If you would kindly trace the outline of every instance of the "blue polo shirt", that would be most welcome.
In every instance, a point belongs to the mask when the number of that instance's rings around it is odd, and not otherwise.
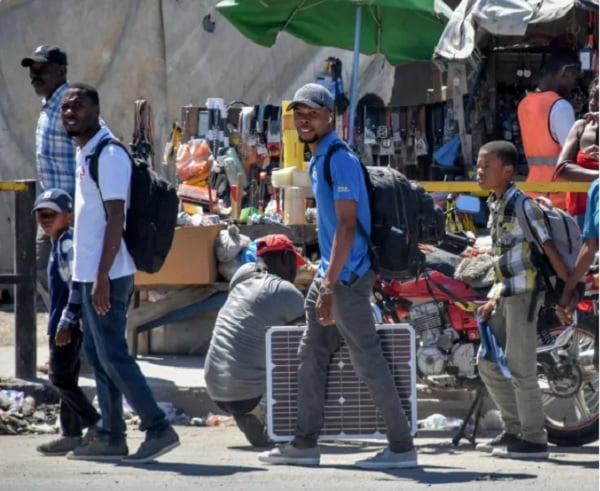
[[[330,167],[333,187],[330,187],[325,178],[323,170],[325,157],[330,146],[341,141],[336,132],[331,132],[322,139],[315,154],[310,161],[310,174],[313,191],[317,204],[318,237],[321,259],[318,272],[323,277],[330,263],[333,241],[338,224],[335,212],[335,200],[353,200],[357,202],[357,218],[369,235],[371,231],[371,221],[368,196],[363,173],[359,161],[355,155],[348,151],[340,150],[334,153],[331,159]],[[350,280],[352,273],[361,276],[370,269],[371,263],[368,254],[368,247],[367,240],[357,227],[355,240],[348,259],[338,279],[342,281]]]
[[[588,192],[587,206],[584,219],[583,236],[585,239],[590,238],[599,238],[599,232],[599,179],[596,179],[592,184]]]

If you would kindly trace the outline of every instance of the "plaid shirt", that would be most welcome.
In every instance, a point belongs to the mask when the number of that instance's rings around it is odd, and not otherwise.
[[[533,291],[536,285],[537,270],[532,261],[529,243],[525,240],[522,228],[518,221],[514,207],[516,195],[520,192],[513,183],[498,200],[493,194],[488,199],[490,214],[488,225],[491,233],[494,261],[495,282],[487,296],[493,299]],[[543,243],[551,238],[542,210],[533,200],[526,200],[524,205],[527,218],[537,237]]]
[[[60,110],[62,96],[69,86],[68,81],[55,90],[49,99],[42,101],[42,106],[36,129],[36,158],[38,177],[42,190],[53,188],[59,188],[74,196],[75,184],[75,156],[76,146],[74,141],[67,133],[62,124]]]

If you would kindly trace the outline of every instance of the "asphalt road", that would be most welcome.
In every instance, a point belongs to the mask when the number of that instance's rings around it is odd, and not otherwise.
[[[598,490],[598,443],[575,449],[551,447],[551,457],[546,461],[517,461],[501,459],[477,452],[466,442],[455,448],[450,443],[451,434],[431,433],[416,439],[420,465],[418,469],[390,471],[362,471],[352,467],[353,461],[379,449],[381,443],[342,443],[322,445],[321,467],[309,468],[264,465],[257,460],[258,451],[251,449],[237,428],[226,425],[219,427],[177,427],[182,445],[153,464],[134,466],[109,463],[73,461],[60,457],[44,457],[36,453],[35,447],[53,437],[46,435],[0,436],[0,491],[41,491],[56,490],[85,491],[173,490],[180,491],[224,489],[231,490],[325,490],[442,489],[446,491],[464,491],[498,489],[521,490]],[[129,447],[132,452],[142,440],[142,434],[133,428],[129,433]]]

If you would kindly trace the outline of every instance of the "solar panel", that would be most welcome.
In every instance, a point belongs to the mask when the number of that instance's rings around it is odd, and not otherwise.
[[[347,347],[343,345],[332,357],[329,366],[326,389],[326,398],[324,412],[324,422],[320,436],[320,440],[340,440],[377,439],[386,437],[386,428],[381,415],[372,401],[366,385],[358,379],[351,362]],[[305,327],[301,326],[271,327],[267,332],[267,419],[270,438],[274,441],[287,441],[294,437],[297,406],[297,371],[299,363],[297,351]],[[415,369],[414,336],[412,328],[407,324],[385,325],[377,325],[384,355],[391,369],[397,389],[410,425],[412,434],[416,434],[416,376]]]

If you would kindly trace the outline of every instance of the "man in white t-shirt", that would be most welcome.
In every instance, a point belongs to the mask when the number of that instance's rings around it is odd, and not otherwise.
[[[88,359],[95,372],[96,386],[103,424],[95,430],[96,438],[87,438],[88,444],[77,448],[69,454],[68,458],[95,460],[117,459],[129,463],[147,463],[179,445],[179,438],[158,406],[150,389],[134,358],[129,354],[126,339],[127,312],[133,289],[135,266],[122,237],[130,190],[131,160],[123,149],[115,145],[107,145],[98,158],[98,183],[91,178],[89,168],[89,156],[93,154],[97,144],[104,139],[113,137],[108,128],[99,126],[99,97],[95,88],[80,83],[71,85],[64,93],[61,104],[61,118],[66,131],[77,141],[76,170],[73,280],[79,282],[84,324],[84,347]],[[126,441],[126,427],[123,415],[123,395],[141,418],[140,430],[146,431],[146,438],[136,453],[128,456]]]

